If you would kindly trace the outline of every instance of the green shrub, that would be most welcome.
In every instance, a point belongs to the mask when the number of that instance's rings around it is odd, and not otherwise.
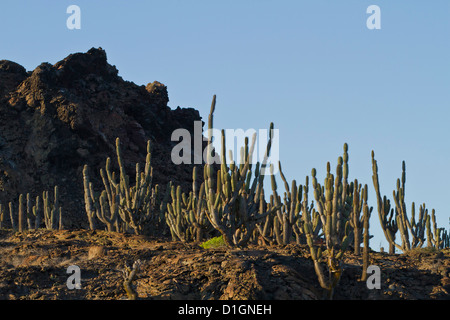
[[[222,235],[221,236],[215,237],[200,244],[201,247],[205,249],[216,248],[225,247],[226,245]]]

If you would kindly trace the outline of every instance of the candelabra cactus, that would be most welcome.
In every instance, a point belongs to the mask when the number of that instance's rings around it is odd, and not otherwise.
[[[299,215],[301,208],[302,186],[297,187],[296,181],[292,180],[291,189],[281,169],[281,164],[279,161],[279,169],[280,175],[285,185],[284,203],[281,205],[281,199],[277,192],[277,187],[274,174],[271,174],[271,180],[274,202],[276,206],[280,206],[280,209],[275,211],[275,215],[273,223],[274,232],[276,240],[280,245],[285,245],[290,244],[294,227],[299,219]]]
[[[239,166],[235,165],[231,157],[230,166],[227,166],[225,153],[225,135],[223,129],[221,144],[222,148],[221,159],[221,167],[216,173],[212,161],[212,138],[209,134],[208,154],[207,163],[204,168],[204,173],[206,208],[206,215],[213,227],[221,233],[226,244],[231,247],[238,246],[238,247],[246,245],[252,236],[257,224],[268,215],[280,208],[280,206],[275,206],[269,211],[263,212],[259,212],[260,202],[260,198],[263,193],[263,182],[268,156],[270,151],[273,134],[273,124],[271,124],[269,138],[264,159],[261,166],[261,173],[259,162],[255,167],[254,176],[252,181],[252,171],[250,162],[252,158],[256,138],[256,134],[253,135],[252,142],[249,150],[248,145],[248,138],[245,139],[245,146],[241,152],[243,161]],[[213,115],[216,100],[214,95],[208,122],[208,130],[211,134],[213,121]]]
[[[261,244],[273,244],[275,241],[273,234],[273,225],[274,217],[271,215],[267,215],[264,219],[260,220],[256,225],[258,231],[259,237]],[[260,212],[271,211],[271,209],[274,205],[274,196],[270,194],[270,199],[267,204],[264,198],[264,190],[262,190],[262,194],[260,198],[260,205],[259,210]]]
[[[445,237],[446,237],[444,228],[438,228],[437,225],[436,220],[435,211],[433,208],[432,213],[433,214],[427,216],[426,221],[427,236],[428,240],[427,245],[429,247],[433,247],[433,246],[438,249],[441,249],[445,247]],[[431,227],[431,221],[433,225],[433,230]]]
[[[322,221],[327,242],[332,246],[340,243],[342,239],[346,238],[348,241],[347,232],[350,226],[349,223],[350,212],[348,207],[344,205],[342,201],[343,197],[342,172],[343,159],[339,156],[336,171],[336,177],[330,173],[330,163],[327,163],[327,175],[325,179],[323,188],[317,181],[315,168],[312,171],[312,182],[318,213]]]
[[[41,211],[40,198],[41,197],[37,196],[35,201],[35,205],[32,208],[32,213],[34,217],[35,221],[34,225],[34,229],[36,230],[40,227],[41,219]]]
[[[373,173],[372,178],[377,200],[377,209],[380,222],[385,237],[389,244],[389,253],[394,255],[396,247],[402,250],[402,247],[396,244],[395,240],[398,229],[397,221],[396,217],[397,213],[394,218],[394,209],[391,209],[390,199],[389,201],[386,196],[381,197],[379,182],[377,161],[375,159],[375,155],[373,150],[372,152],[372,167]]]
[[[356,178],[353,184],[353,204],[351,214],[350,223],[354,231],[354,255],[360,255],[360,248],[364,223],[364,219],[366,218],[366,214],[361,217],[361,213],[364,207],[367,206],[368,192],[368,188],[366,184],[361,190],[361,184],[358,184],[358,180]]]
[[[9,202],[9,208],[10,216],[11,226],[14,231],[17,231],[16,223],[15,223],[16,221],[14,217],[13,203],[11,202]]]
[[[60,221],[59,222],[59,228],[62,229],[62,209],[59,204],[59,190],[58,186],[54,186],[54,199],[53,204],[49,198],[49,192],[44,190],[43,195],[43,203],[44,221],[47,229],[51,230],[57,227],[56,220]]]
[[[23,227],[24,229],[23,223],[24,225],[24,209],[23,198],[23,194],[20,194],[19,197],[18,215],[18,230],[19,232],[23,232],[24,231]]]
[[[113,197],[109,198],[106,190],[103,190],[99,198],[100,209],[96,211],[98,219],[106,225],[108,231],[112,231],[114,226],[116,226],[115,230],[119,232],[119,226],[116,222],[118,217],[120,196],[117,194]]]
[[[302,213],[296,223],[293,227],[294,232],[296,236],[296,242],[304,244],[306,240],[306,234],[304,230],[304,219],[302,218],[305,214],[309,216],[310,225],[308,226],[312,233],[311,234],[312,238],[316,244],[322,243],[322,239],[323,233],[321,233],[322,229],[322,222],[319,213],[315,210],[313,200],[309,206],[308,204],[309,182],[309,176],[306,176],[305,182],[305,186],[299,185],[299,200],[301,200],[300,209]],[[313,171],[315,172],[315,168]]]
[[[39,196],[36,197],[35,204],[33,205],[30,194],[26,193],[26,197],[22,194],[19,195],[18,204],[18,209],[17,216],[14,210],[14,206],[12,202],[9,202],[9,207],[11,226],[14,231],[22,232],[26,230],[36,230],[40,227],[41,219],[41,208],[44,213],[44,220],[46,228],[50,230],[59,228],[60,230],[63,228],[62,219],[62,208],[59,204],[59,198],[58,186],[55,186],[54,199],[53,203],[49,199],[49,191],[43,191],[43,207],[40,203],[41,201]],[[18,219],[16,222],[16,215]]]
[[[28,230],[32,230],[33,229],[32,220],[33,215],[32,210],[30,195],[28,192],[26,195],[26,213]]]
[[[181,189],[179,185],[175,192],[175,187],[171,186],[172,203],[167,204],[166,221],[169,227],[174,240],[178,239],[182,241],[188,241],[190,240],[200,242],[211,233],[214,229],[208,220],[205,212],[206,208],[205,195],[205,184],[202,183],[199,191],[197,180],[197,167],[194,167],[193,172],[193,181],[192,190],[187,197],[185,193],[181,193]]]
[[[136,164],[136,177],[135,186],[130,187],[129,177],[126,173],[121,154],[120,141],[118,137],[116,140],[116,149],[117,159],[120,171],[119,182],[117,182],[113,179],[113,175],[109,172],[108,167],[106,167],[109,183],[118,190],[120,199],[119,203],[120,203],[119,209],[122,219],[134,230],[135,234],[141,234],[145,221],[151,219],[154,209],[150,200],[154,190],[151,188],[153,175],[153,169],[151,166],[151,159],[150,142],[148,140],[146,162],[144,172],[140,171],[139,163]],[[105,186],[107,191],[109,189]]]
[[[85,209],[88,219],[90,230],[94,230],[96,226],[95,225],[95,216],[96,214],[94,208],[95,199],[94,195],[93,186],[92,182],[90,182],[89,173],[89,169],[87,165],[85,165],[83,169],[83,173],[84,193]]]
[[[450,248],[450,232],[446,230],[443,227],[442,242],[442,247],[445,248]]]
[[[130,179],[126,174],[121,153],[119,137],[116,140],[116,151],[118,164],[120,171],[119,176],[117,181],[115,173],[111,171],[110,166],[111,160],[107,157],[105,170],[101,169],[100,174],[102,178],[104,189],[100,194],[99,198],[97,199],[94,192],[92,183],[89,180],[88,168],[86,165],[83,171],[84,187],[85,207],[91,229],[95,229],[95,217],[105,224],[108,230],[112,230],[115,225],[115,231],[132,229],[135,234],[142,234],[146,228],[150,228],[153,232],[160,225],[163,218],[170,188],[166,188],[166,194],[162,200],[159,186],[152,187],[153,170],[151,166],[151,149],[150,140],[147,144],[147,153],[144,171],[140,170],[139,162],[136,165],[136,177],[134,186],[130,186]],[[119,226],[118,217],[120,217],[122,222],[122,228]]]
[[[172,203],[167,205],[167,210],[165,214],[166,218],[166,222],[170,229],[172,235],[172,239],[175,240],[187,241],[189,238],[189,227],[186,220],[187,220],[181,207],[183,203],[186,211],[187,202],[184,193],[183,195],[184,201],[182,201],[181,187],[178,186],[175,192],[175,187],[171,185],[171,191]]]
[[[330,164],[327,162],[327,174],[323,188],[318,183],[316,177],[316,170],[312,169],[312,183],[317,207],[317,211],[323,224],[326,246],[326,256],[319,245],[313,231],[310,213],[306,209],[307,199],[304,199],[303,204],[302,216],[304,221],[304,230],[317,276],[321,287],[325,289],[327,293],[327,297],[331,299],[335,288],[339,282],[343,269],[341,261],[344,253],[347,248],[353,232],[349,220],[350,212],[345,212],[346,208],[344,200],[346,195],[343,194],[345,189],[343,183],[343,158],[339,156],[336,171],[336,177],[330,173]],[[328,272],[328,277],[326,277],[321,263],[326,260]],[[304,192],[304,197],[308,193]]]
[[[195,236],[195,241],[200,242],[211,233],[214,229],[210,223],[206,216],[205,186],[204,182],[200,185],[200,189],[198,188],[197,175],[197,167],[193,167],[193,180],[192,193],[190,193],[190,199],[191,209],[189,212],[189,219],[194,228]]]
[[[411,220],[410,224],[411,226],[410,230],[412,235],[411,248],[422,247],[425,240],[425,236],[426,222],[428,214],[428,210],[426,208],[424,202],[419,208],[419,214],[417,222],[415,216],[415,204],[416,203],[412,202],[411,213]]]
[[[372,150],[373,177],[373,181],[377,197],[377,204],[379,216],[382,228],[390,245],[390,253],[394,253],[394,247],[406,252],[414,248],[421,247],[425,241],[425,230],[427,230],[428,246],[433,245],[437,247],[441,246],[440,237],[441,232],[435,225],[435,236],[433,237],[430,226],[430,217],[426,208],[425,203],[419,207],[419,215],[417,221],[415,215],[415,203],[412,201],[411,210],[411,220],[409,220],[407,213],[405,199],[406,167],[404,160],[402,163],[402,174],[401,179],[397,179],[396,190],[392,191],[395,205],[395,218],[393,218],[393,208],[388,219],[387,215],[390,209],[390,202],[384,197],[382,202],[379,187],[377,162],[374,158],[374,153]],[[402,242],[401,246],[395,242],[395,234],[398,229]],[[431,219],[434,215],[434,209]]]
[[[405,198],[405,190],[406,174],[405,163],[403,160],[402,165],[402,176],[401,181],[397,178],[397,190],[393,190],[394,204],[395,202],[397,216],[396,218],[398,227],[402,241],[401,250],[405,252],[411,249],[411,246],[409,238],[409,233],[408,231],[411,226],[407,214],[406,209],[406,205],[404,200]]]

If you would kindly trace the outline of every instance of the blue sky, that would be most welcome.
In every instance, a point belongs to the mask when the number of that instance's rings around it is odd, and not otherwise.
[[[314,166],[322,182],[327,160],[334,166],[345,142],[349,144],[350,179],[356,178],[370,187],[369,205],[376,206],[373,190],[370,152],[374,149],[378,163],[382,193],[391,198],[396,181],[401,174],[401,162],[405,159],[407,169],[406,200],[409,208],[411,202],[426,203],[428,208],[436,208],[439,227],[447,227],[450,214],[450,128],[449,124],[450,80],[450,20],[450,2],[446,0],[420,1],[380,1],[376,0],[314,1],[231,0],[227,1],[198,0],[132,1],[16,1],[2,1],[0,16],[0,59],[12,60],[31,70],[44,61],[54,63],[75,52],[85,52],[92,47],[101,47],[106,50],[109,63],[115,65],[124,79],[140,85],[158,80],[168,86],[170,107],[195,107],[206,120],[213,94],[218,94],[214,125],[219,128],[267,128],[271,121],[280,131],[280,157],[285,175],[302,183]],[[81,30],[66,29],[66,7],[76,3],[81,9]],[[381,8],[381,30],[368,30],[366,8],[373,3]],[[374,238],[370,245],[375,249],[387,245],[379,225],[375,207],[371,221]]]

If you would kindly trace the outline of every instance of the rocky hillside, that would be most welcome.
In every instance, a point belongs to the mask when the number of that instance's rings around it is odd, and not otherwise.
[[[17,200],[20,193],[29,193],[33,197],[58,185],[60,189],[60,202],[64,208],[64,227],[87,227],[87,221],[84,211],[82,175],[83,165],[88,164],[91,170],[91,179],[99,185],[99,171],[108,156],[115,160],[115,138],[120,137],[126,167],[130,170],[131,177],[136,162],[145,162],[146,143],[149,138],[152,142],[154,175],[154,182],[165,186],[169,179],[180,185],[190,184],[192,167],[187,165],[174,166],[170,160],[170,152],[174,143],[170,141],[172,131],[177,128],[185,128],[193,132],[194,120],[201,120],[198,110],[190,108],[178,108],[173,110],[168,107],[169,98],[166,86],[156,81],[144,86],[139,86],[120,77],[115,66],[108,64],[106,53],[102,48],[92,48],[86,53],[74,53],[55,64],[43,63],[34,70],[28,72],[18,63],[0,60],[0,204]]]
[[[123,286],[123,271],[125,262],[129,267],[138,259],[143,263],[134,283],[139,299],[163,300],[323,300],[324,291],[320,288],[308,248],[304,245],[291,244],[287,246],[253,246],[240,250],[223,247],[204,249],[193,243],[169,242],[142,236],[97,230],[51,231],[42,229],[25,233],[16,233],[0,230],[0,300],[32,299],[55,300],[113,300],[128,299]],[[450,300],[450,250],[418,249],[407,254],[395,255],[374,252],[370,252],[370,264],[378,266],[381,270],[380,288],[368,289],[366,282],[360,280],[362,268],[362,258],[347,252],[343,261],[344,271],[334,296],[334,300]],[[69,276],[66,270],[71,265],[77,265],[81,271],[81,290],[68,290],[66,282]],[[304,310],[305,305],[294,304],[292,311]],[[403,314],[405,308],[400,308]]]

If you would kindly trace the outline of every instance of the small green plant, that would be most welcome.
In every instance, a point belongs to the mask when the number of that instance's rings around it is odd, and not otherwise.
[[[215,248],[226,247],[226,244],[224,240],[222,234],[221,236],[215,237],[200,244],[200,247],[207,249]]]

